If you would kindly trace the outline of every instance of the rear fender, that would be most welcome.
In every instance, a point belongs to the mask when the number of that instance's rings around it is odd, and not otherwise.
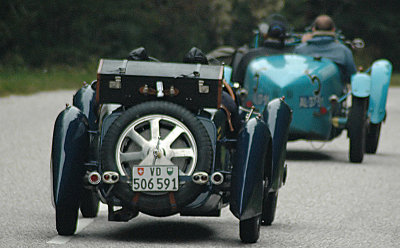
[[[262,212],[263,186],[263,181],[265,158],[270,145],[271,136],[267,126],[263,121],[257,118],[251,118],[245,125],[238,135],[236,155],[232,172],[231,193],[230,210],[235,216],[241,220],[245,220],[260,215]]]
[[[291,108],[287,105],[283,99],[273,99],[266,107],[263,112],[263,118],[269,129],[271,133],[272,139],[272,169],[265,168],[268,171],[272,171],[272,173],[268,179],[268,187],[270,191],[277,191],[283,184],[285,180],[286,176],[286,169],[285,164],[287,139],[288,141],[289,128],[292,118],[292,112]]]
[[[96,92],[94,88],[93,88],[96,82],[95,81],[90,85],[86,84],[80,89],[79,89],[73,97],[73,106],[74,106],[81,110],[83,114],[87,117],[90,131],[91,130],[97,130],[98,128],[96,124],[97,122],[97,111]]]
[[[88,121],[86,117],[78,108],[69,106],[61,112],[57,118],[54,126],[50,166],[51,170],[52,194],[53,206],[77,206],[82,188],[82,179],[85,173],[85,169],[84,164],[86,160],[87,153],[89,146]]]
[[[351,85],[352,95],[360,98],[364,98],[369,96],[371,91],[371,80],[370,76],[366,73],[362,72],[358,72],[351,77]]]
[[[388,60],[382,59],[374,62],[371,68],[371,81],[372,83],[371,88],[371,92],[369,104],[368,113],[370,117],[370,122],[374,124],[378,124],[384,120],[386,113],[386,106],[388,90],[391,78],[392,70],[392,64]]]

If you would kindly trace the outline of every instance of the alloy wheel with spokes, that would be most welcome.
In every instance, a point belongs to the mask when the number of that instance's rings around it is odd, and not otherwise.
[[[155,114],[149,115],[134,121],[121,134],[117,143],[115,156],[118,169],[121,175],[129,175],[133,166],[160,165],[178,165],[180,171],[180,175],[192,175],[197,161],[197,146],[193,134],[183,123],[176,119],[166,115]]]
[[[205,128],[199,119],[192,113],[183,107],[174,103],[161,101],[153,101],[136,105],[125,111],[115,120],[108,130],[102,142],[101,155],[101,166],[104,171],[109,170],[118,172],[121,176],[126,176],[127,180],[132,180],[132,169],[139,166],[155,166],[174,165],[178,167],[180,176],[190,176],[197,171],[209,172],[212,162],[212,151],[210,138]],[[177,208],[171,209],[170,192],[150,192],[142,193],[137,204],[141,211],[153,215],[163,216],[176,213],[180,207],[192,202],[200,194],[203,186],[195,184],[191,181],[182,181],[179,185],[179,190],[173,193]],[[129,205],[135,193],[130,186],[126,184],[123,196],[119,195],[122,201],[126,200]]]

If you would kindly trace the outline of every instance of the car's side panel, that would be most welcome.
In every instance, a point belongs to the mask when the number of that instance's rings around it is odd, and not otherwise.
[[[372,81],[371,89],[371,93],[368,112],[370,116],[371,123],[376,124],[382,122],[385,117],[386,113],[386,106],[388,90],[390,82],[392,70],[392,65],[388,60],[382,59],[374,62],[371,69],[371,83]]]
[[[231,193],[230,210],[235,216],[241,220],[245,220],[261,214],[262,210],[263,186],[264,165],[267,152],[272,147],[269,147],[271,136],[267,126],[263,121],[256,118],[251,118],[245,125],[243,129],[238,136],[236,155],[232,172]]]
[[[277,191],[282,185],[284,183],[286,170],[285,164],[286,152],[286,146],[289,132],[289,128],[292,117],[292,111],[288,105],[281,99],[275,99],[268,104],[263,113],[263,117],[271,133],[272,139],[272,173],[270,177],[269,176],[268,189],[271,191]]]
[[[53,205],[58,206],[77,206],[74,204],[79,204],[79,196],[82,189],[82,181],[85,171],[84,164],[87,156],[89,144],[88,123],[86,116],[77,108],[69,106],[58,115],[54,127],[51,158],[51,166],[52,196]]]

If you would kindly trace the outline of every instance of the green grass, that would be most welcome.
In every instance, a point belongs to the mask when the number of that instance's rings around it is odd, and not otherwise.
[[[400,85],[400,73],[394,73],[392,76],[390,86],[395,86],[399,87]]]
[[[49,91],[63,89],[79,89],[82,85],[84,81],[88,83],[96,79],[96,69],[92,65],[93,69],[81,69],[66,67],[55,67],[47,70],[31,69],[0,69],[0,96],[15,95],[24,95],[42,91]],[[396,73],[392,75],[391,86],[395,86],[400,87],[400,73]]]
[[[14,95],[12,94],[23,95],[30,94],[41,91],[49,91],[61,89],[79,89],[85,80],[88,83],[96,79],[96,69],[90,70],[65,67],[57,67],[49,69],[0,69],[0,96]]]

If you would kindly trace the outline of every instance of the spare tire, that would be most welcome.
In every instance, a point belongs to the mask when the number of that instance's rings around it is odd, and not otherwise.
[[[178,175],[192,176],[194,172],[201,171],[209,173],[212,162],[212,152],[211,141],[203,124],[191,112],[179,105],[170,102],[158,101],[152,101],[133,106],[116,119],[108,130],[104,138],[101,149],[101,164],[103,171],[115,171],[132,181],[132,171],[135,166],[158,165],[177,165],[180,171]],[[170,192],[144,192],[138,193],[133,191],[132,186],[127,183],[119,182],[113,193],[126,205],[132,206],[144,213],[156,216],[165,216],[177,213],[180,209],[196,199],[202,191],[204,186],[196,184],[191,181],[180,182],[178,191]],[[160,155],[155,161],[154,157],[155,148]]]

